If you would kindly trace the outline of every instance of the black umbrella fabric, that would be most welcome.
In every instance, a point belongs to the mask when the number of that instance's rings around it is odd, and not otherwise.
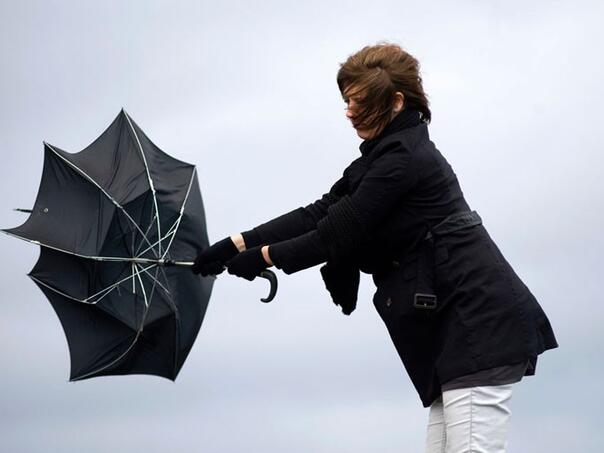
[[[201,277],[193,274],[188,267],[198,251],[209,245],[203,204],[195,166],[175,159],[157,148],[123,109],[109,126],[91,145],[73,155],[45,142],[43,173],[36,202],[27,221],[17,228],[2,230],[8,234],[40,245],[40,258],[29,275],[45,294],[59,317],[67,339],[71,360],[70,381],[103,375],[152,374],[175,380],[195,340],[204,317],[216,276]]]

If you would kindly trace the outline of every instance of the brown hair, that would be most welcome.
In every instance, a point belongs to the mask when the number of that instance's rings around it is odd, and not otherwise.
[[[404,94],[404,108],[413,108],[421,112],[423,121],[429,123],[431,119],[431,114],[427,97],[423,90],[422,79],[419,72],[420,66],[418,60],[401,48],[399,45],[385,42],[381,42],[372,46],[366,46],[348,58],[345,62],[340,64],[340,68],[337,74],[337,84],[344,99],[354,96],[358,96],[357,104],[359,108],[355,114],[353,121],[356,126],[364,128],[378,128],[378,134],[390,122],[395,99],[395,94],[398,90]]]

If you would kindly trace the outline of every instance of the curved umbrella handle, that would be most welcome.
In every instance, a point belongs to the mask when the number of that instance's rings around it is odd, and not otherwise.
[[[261,301],[267,303],[272,301],[276,295],[278,284],[277,278],[274,272],[265,268],[259,275],[261,277],[269,280],[270,284],[270,288],[269,295],[265,298],[261,298]],[[148,263],[149,262],[166,266],[184,266],[189,267],[193,266],[194,262],[188,261],[162,260],[161,261],[144,259],[139,259],[138,261],[144,262]],[[228,268],[225,266],[223,266],[223,270]]]
[[[266,279],[270,281],[270,288],[269,295],[265,298],[261,298],[261,301],[267,303],[273,300],[274,296],[275,297],[278,285],[277,277],[273,271],[266,269],[261,272],[259,276]]]

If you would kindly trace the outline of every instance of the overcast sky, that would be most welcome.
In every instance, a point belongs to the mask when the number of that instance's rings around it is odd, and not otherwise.
[[[400,44],[419,59],[433,114],[429,135],[454,168],[469,205],[480,213],[488,232],[547,313],[561,347],[540,355],[536,373],[513,387],[509,453],[603,452],[602,327],[604,320],[602,273],[604,200],[601,179],[604,157],[601,105],[604,100],[602,2],[488,1],[427,2],[383,1],[226,2],[4,1],[0,2],[0,155],[0,228],[19,226],[26,218],[11,208],[32,206],[41,176],[44,140],[70,152],[77,152],[96,139],[123,107],[155,143],[173,156],[197,165],[212,243],[318,199],[359,154],[359,139],[347,121],[335,78],[340,62],[365,45],[387,40]],[[27,275],[39,256],[36,246],[2,235],[0,322],[0,452],[162,452],[166,451],[245,452],[421,452],[424,448],[428,409],[423,407],[371,302],[375,288],[370,276],[363,273],[357,310],[347,318],[332,304],[316,266],[289,276],[278,271],[280,290],[271,305],[259,302],[268,289],[264,280],[249,281],[225,274],[218,276],[201,332],[175,383],[153,376],[102,377],[69,384],[69,354],[62,328],[50,304]]]

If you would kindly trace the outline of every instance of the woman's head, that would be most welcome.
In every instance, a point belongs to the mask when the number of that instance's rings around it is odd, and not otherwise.
[[[337,76],[338,87],[348,107],[346,114],[353,124],[359,136],[364,139],[369,139],[378,135],[396,114],[403,108],[413,108],[421,112],[423,121],[430,122],[431,114],[427,97],[423,90],[418,61],[398,45],[389,43],[379,43],[372,46],[367,46],[349,57],[340,67]]]

